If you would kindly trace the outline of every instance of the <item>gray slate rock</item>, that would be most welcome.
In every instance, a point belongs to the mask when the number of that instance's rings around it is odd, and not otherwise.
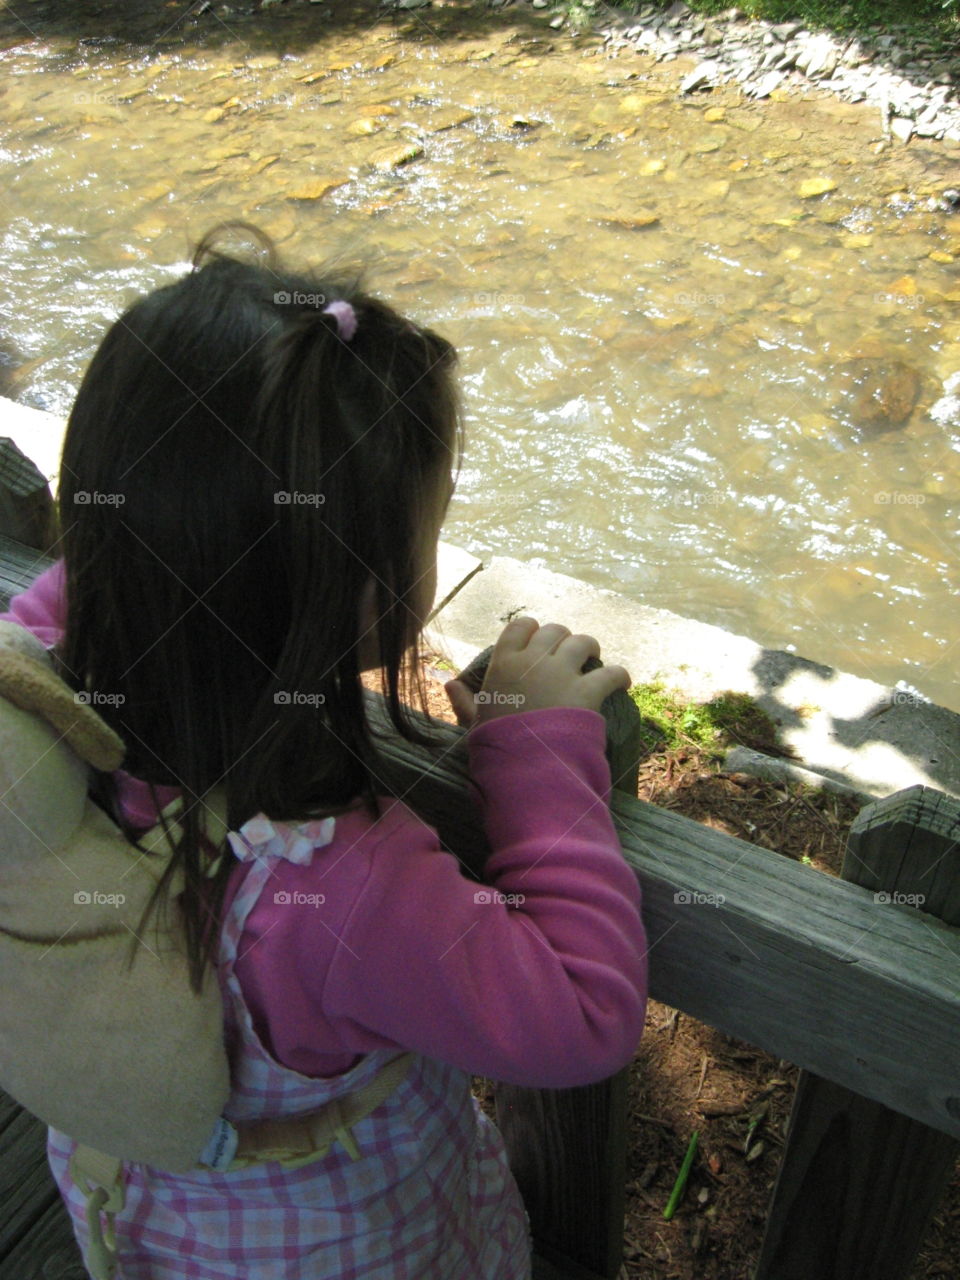
[[[688,93],[701,86],[714,83],[714,78],[716,74],[716,63],[711,61],[703,61],[680,82],[680,93]]]

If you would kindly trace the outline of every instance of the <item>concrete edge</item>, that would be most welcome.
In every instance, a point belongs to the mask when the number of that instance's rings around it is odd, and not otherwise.
[[[747,637],[634,601],[617,593],[510,558],[492,556],[481,573],[474,573],[431,619],[424,639],[459,670],[485,646],[495,642],[509,616],[521,612],[598,637],[604,661],[625,666],[635,684],[658,680],[694,701],[705,701],[727,689],[747,693],[778,723],[782,740],[796,751],[801,767],[872,799],[920,784],[960,797],[960,715],[906,689],[892,688],[785,651],[768,649]]]
[[[634,601],[615,592],[506,557],[492,557],[487,564],[461,548],[442,541],[438,550],[437,600],[424,633],[424,640],[461,670],[478,651],[495,642],[509,614],[522,611],[599,637],[605,661],[625,665],[635,683],[659,679],[689,698],[702,701],[729,688],[749,694],[780,724],[782,736],[810,771],[875,799],[918,783],[960,798],[960,714],[927,701],[910,689],[893,689],[788,652],[767,649],[749,638]],[[48,479],[55,495],[66,422],[55,415],[0,397],[0,435],[10,436]]]

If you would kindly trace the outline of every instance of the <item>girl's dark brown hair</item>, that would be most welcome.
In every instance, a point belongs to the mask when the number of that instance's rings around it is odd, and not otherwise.
[[[287,270],[266,234],[245,223],[226,223],[207,234],[196,249],[191,274],[138,300],[112,325],[86,371],[70,416],[63,451],[59,501],[66,583],[66,629],[58,654],[61,673],[74,688],[98,692],[96,708],[128,745],[123,768],[148,783],[182,788],[185,809],[172,857],[142,919],[167,899],[178,867],[185,877],[181,906],[193,990],[201,991],[206,966],[216,959],[223,895],[234,860],[228,845],[214,875],[201,828],[204,796],[215,786],[224,786],[231,831],[258,812],[290,823],[345,810],[360,799],[376,817],[375,741],[364,711],[359,662],[359,608],[365,583],[375,584],[375,633],[390,718],[398,733],[413,742],[433,743],[404,708],[403,698],[426,705],[419,665],[409,652],[420,632],[415,606],[424,531],[440,515],[459,459],[461,432],[451,345],[361,290],[358,275]],[[113,776],[99,773],[92,792],[138,848],[137,835],[120,816]],[[262,261],[241,261],[216,248],[222,236],[238,231],[259,241]],[[346,342],[324,304],[347,299],[357,314],[356,334]]]

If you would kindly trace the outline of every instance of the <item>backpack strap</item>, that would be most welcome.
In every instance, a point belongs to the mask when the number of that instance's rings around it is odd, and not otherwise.
[[[392,1059],[363,1087],[331,1101],[317,1111],[306,1116],[251,1122],[237,1126],[238,1143],[228,1170],[242,1169],[264,1161],[277,1161],[287,1168],[297,1168],[325,1156],[337,1139],[354,1161],[361,1158],[351,1128],[364,1119],[385,1101],[407,1075],[415,1055],[408,1052]]]
[[[87,1146],[78,1145],[70,1161],[69,1173],[86,1198],[86,1214],[89,1233],[89,1243],[85,1262],[93,1280],[115,1280],[117,1259],[114,1216],[124,1208],[125,1196],[121,1160]],[[106,1238],[101,1230],[100,1212],[106,1213],[107,1223]]]

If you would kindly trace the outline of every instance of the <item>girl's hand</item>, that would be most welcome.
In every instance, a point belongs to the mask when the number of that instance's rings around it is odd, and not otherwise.
[[[467,727],[508,714],[554,707],[582,707],[598,711],[604,699],[618,688],[627,688],[631,682],[626,669],[618,666],[597,668],[584,674],[581,669],[589,657],[599,658],[600,648],[597,639],[587,635],[572,635],[569,629],[558,624],[539,625],[534,618],[520,616],[506,625],[494,648],[480,692],[474,695],[459,678],[448,682],[445,687],[459,724]]]

